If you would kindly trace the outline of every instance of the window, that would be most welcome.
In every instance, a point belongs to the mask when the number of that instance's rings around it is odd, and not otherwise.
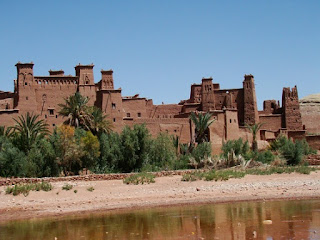
[[[55,124],[52,124],[53,127],[55,127]]]
[[[49,115],[54,115],[54,109],[49,109]]]
[[[232,123],[232,119],[230,119],[230,123]]]
[[[137,115],[140,119],[141,116],[141,113],[139,112],[138,111]]]
[[[113,118],[113,122],[116,122],[116,118]]]
[[[45,118],[47,118],[47,115],[45,115]]]
[[[114,103],[112,103],[112,109],[116,109],[116,104]]]
[[[28,100],[28,97],[26,97],[26,100]]]
[[[56,118],[58,118],[58,115],[56,115]]]
[[[127,113],[126,116],[129,117],[130,117],[130,113]]]
[[[25,82],[25,85],[27,85],[27,82]]]

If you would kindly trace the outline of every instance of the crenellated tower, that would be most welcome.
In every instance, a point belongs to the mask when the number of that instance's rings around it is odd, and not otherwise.
[[[201,97],[202,103],[202,111],[208,112],[208,111],[216,109],[215,108],[215,102],[214,89],[212,81],[213,80],[210,76],[210,78],[203,78],[202,81]]]
[[[111,70],[101,70],[102,79],[101,80],[101,90],[110,90],[114,89],[113,72],[113,70],[109,69]]]
[[[303,128],[299,104],[298,93],[297,88],[296,86],[291,89],[289,88],[283,88],[282,101],[282,107],[283,111],[282,116],[282,127],[287,129],[288,130],[303,130]]]
[[[88,65],[84,65],[78,64],[75,68],[76,76],[79,78],[78,83],[78,90],[81,94],[81,95],[85,96],[89,98],[89,105],[94,105],[96,97],[96,91],[95,87],[93,69],[94,65],[92,64]]]
[[[33,66],[34,66],[33,62],[27,63],[22,63],[18,62],[15,66],[17,67],[17,79],[16,86],[17,96],[15,99],[14,106],[20,109],[21,111],[22,112],[27,111],[31,112],[36,111],[36,99],[34,87],[35,87],[34,77],[33,70]]]
[[[256,94],[255,89],[254,76],[250,74],[244,76],[243,86],[244,94],[244,124],[252,125],[259,122],[259,116],[257,106]]]

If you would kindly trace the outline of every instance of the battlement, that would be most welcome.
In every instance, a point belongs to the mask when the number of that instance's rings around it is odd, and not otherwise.
[[[49,73],[49,75],[52,76],[64,76],[64,71],[62,70],[51,70],[50,68]]]
[[[283,97],[286,98],[293,98],[297,99],[298,97],[298,95],[297,86],[294,86],[294,87],[290,89],[290,87],[287,87],[283,88]]]

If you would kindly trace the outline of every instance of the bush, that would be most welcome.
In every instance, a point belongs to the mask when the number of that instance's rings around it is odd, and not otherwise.
[[[73,185],[66,183],[68,184],[64,184],[62,188],[62,190],[66,190],[67,191],[71,190],[73,187]]]
[[[239,155],[243,156],[246,160],[249,160],[251,156],[250,153],[250,147],[248,141],[247,141],[243,143],[242,137],[237,140],[229,140],[225,143],[223,143],[223,145],[221,149],[223,153],[222,152],[222,156],[224,159],[228,159],[228,155],[234,152],[235,156],[238,157]]]
[[[274,162],[275,156],[273,154],[270,150],[266,150],[268,151],[258,152],[256,155],[254,159],[257,161],[264,163],[270,164],[273,160]]]
[[[134,125],[133,129],[127,126],[123,130],[120,136],[121,142],[121,150],[122,156],[119,160],[119,170],[122,172],[128,172],[137,171],[141,169],[143,165],[146,161],[150,144],[150,136],[148,130],[144,124],[142,125]]]
[[[161,133],[159,134],[158,134],[157,138],[151,141],[150,149],[148,159],[148,163],[152,166],[153,170],[167,170],[175,168],[173,167],[176,161],[176,150],[173,144],[171,137],[166,133]]]
[[[87,189],[89,192],[93,192],[95,189],[91,186],[92,187],[88,187]]]
[[[46,191],[50,191],[54,188],[53,187],[50,183],[44,181],[40,183],[28,184],[18,184],[12,187],[9,187],[9,185],[6,189],[6,194],[12,194],[15,196],[21,194],[23,194],[25,197],[28,196],[29,192],[32,191],[41,191],[39,190]]]
[[[204,159],[211,157],[211,151],[212,151],[211,147],[211,143],[209,142],[204,142],[199,144],[193,149],[192,153],[192,157],[194,157],[197,162],[199,162]]]
[[[147,183],[153,183],[156,181],[154,180],[155,176],[153,174],[149,173],[141,172],[143,173],[134,174],[130,176],[125,178],[123,181],[125,184],[133,184],[135,185]]]
[[[278,151],[286,160],[288,165],[296,165],[301,163],[304,155],[308,155],[309,154],[317,152],[311,148],[310,147],[306,141],[307,140],[297,140],[294,142],[290,139],[289,139],[282,135],[280,135],[277,139],[270,144],[270,149],[274,151]]]

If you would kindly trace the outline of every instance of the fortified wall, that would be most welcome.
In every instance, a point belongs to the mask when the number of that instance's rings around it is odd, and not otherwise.
[[[93,71],[94,65],[84,65],[78,64],[75,68],[75,76],[65,75],[63,70],[50,70],[48,76],[34,76],[33,63],[19,63],[15,65],[17,69],[17,78],[14,82],[14,92],[6,92],[0,91],[0,125],[8,126],[14,124],[13,118],[17,118],[21,114],[32,112],[46,120],[52,130],[66,119],[59,115],[59,104],[64,103],[65,99],[77,92],[90,98],[89,105],[99,107],[113,123],[115,131],[120,132],[124,126],[145,123],[151,134],[155,136],[160,132],[166,132],[180,137],[181,142],[190,142],[194,137],[194,127],[189,119],[190,112],[210,112],[215,122],[210,126],[209,136],[214,154],[219,152],[223,142],[241,137],[245,140],[252,141],[251,136],[245,126],[260,122],[264,123],[258,137],[262,141],[270,141],[276,138],[280,133],[295,138],[305,138],[305,130],[301,118],[297,88],[284,88],[282,95],[282,106],[275,100],[266,100],[262,111],[258,111],[254,79],[253,75],[245,75],[241,88],[229,89],[220,89],[219,83],[214,83],[212,78],[202,78],[201,83],[191,85],[190,98],[175,104],[154,105],[152,100],[141,97],[137,94],[133,96],[122,96],[122,88],[114,88],[113,70],[101,70],[101,81],[95,83]]]

